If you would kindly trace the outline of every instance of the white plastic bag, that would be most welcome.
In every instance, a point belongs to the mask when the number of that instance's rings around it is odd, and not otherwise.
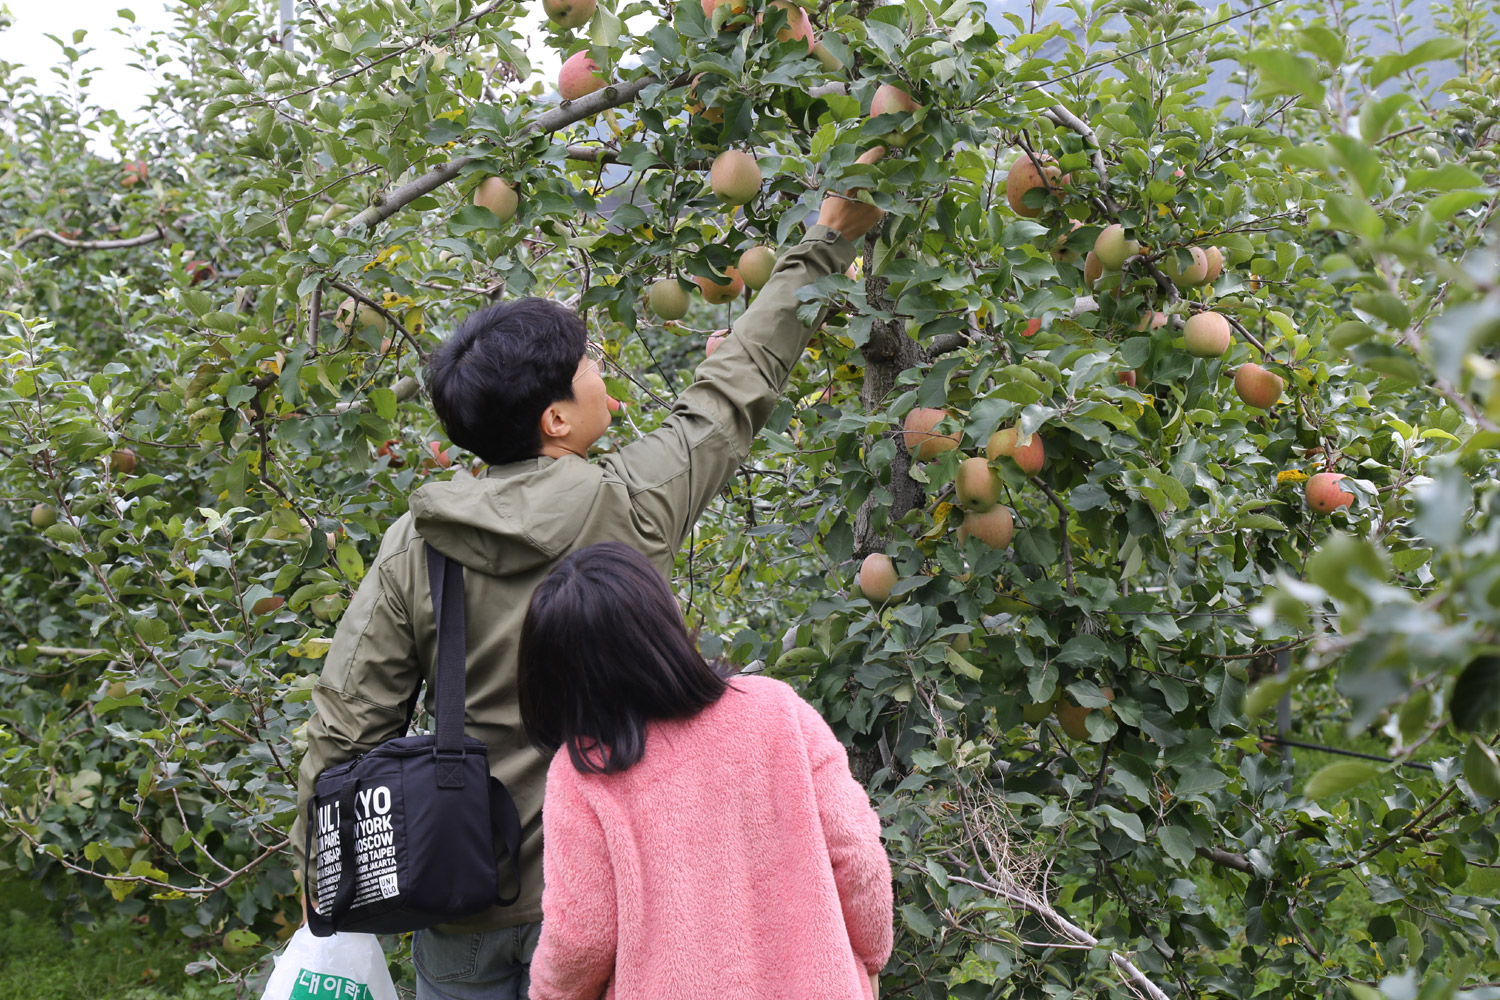
[[[339,933],[329,937],[317,937],[304,925],[297,930],[282,954],[277,957],[263,995],[263,1000],[396,1000],[396,992],[378,938],[373,934]]]

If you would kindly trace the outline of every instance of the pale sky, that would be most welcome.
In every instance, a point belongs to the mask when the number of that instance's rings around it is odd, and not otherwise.
[[[88,91],[94,103],[118,112],[127,122],[141,122],[146,118],[139,110],[152,87],[149,75],[128,65],[134,59],[128,49],[133,37],[168,28],[174,23],[165,0],[0,0],[12,12],[14,24],[0,33],[0,60],[21,65],[23,74],[34,77],[42,87],[58,91],[66,84],[50,70],[64,60],[60,47],[46,36],[52,34],[72,45],[75,30],[86,29],[87,34],[77,47],[94,49],[81,62],[96,69]],[[537,44],[529,54],[544,79],[554,80],[559,61],[551,49]],[[542,34],[540,12],[526,18],[521,30],[538,39]],[[89,143],[98,155],[113,156],[107,142]],[[116,12],[128,8],[135,16],[134,26]]]

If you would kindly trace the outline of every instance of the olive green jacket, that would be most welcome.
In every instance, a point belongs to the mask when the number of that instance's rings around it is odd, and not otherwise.
[[[518,902],[448,926],[471,928],[507,927],[541,919],[542,803],[548,759],[531,747],[521,724],[516,692],[517,644],[531,593],[558,558],[594,542],[617,541],[633,545],[670,578],[676,552],[698,517],[748,456],[754,436],[768,419],[813,331],[797,321],[797,289],[850,265],[855,248],[837,231],[814,225],[802,243],[782,255],[771,278],[735,326],[735,333],[697,368],[696,377],[658,429],[598,460],[537,458],[489,468],[480,479],[462,475],[416,489],[407,512],[384,535],[378,556],[338,627],[312,699],[314,709],[298,780],[298,818],[290,835],[296,866],[303,870],[306,807],[317,774],[402,734],[406,703],[419,682],[432,676],[436,634],[426,573],[424,541],[464,566],[467,637],[466,734],[486,742],[492,773],[504,782],[517,803],[523,825],[522,892]]]

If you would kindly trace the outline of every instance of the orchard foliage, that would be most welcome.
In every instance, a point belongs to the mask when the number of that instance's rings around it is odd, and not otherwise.
[[[62,40],[60,97],[0,65],[5,100],[0,408],[0,861],[70,893],[77,906],[188,914],[202,934],[270,937],[298,919],[285,846],[309,687],[341,613],[410,490],[431,477],[468,474],[473,459],[448,446],[420,396],[421,359],[461,317],[497,296],[552,295],[579,307],[610,356],[620,439],[654,427],[717,327],[730,330],[746,299],[711,307],[696,290],[754,246],[787,247],[828,189],[871,199],[889,214],[854,275],[830,275],[805,293],[804,318],[826,317],[749,462],[696,531],[679,565],[680,593],[709,655],[795,680],[849,742],[885,822],[898,880],[898,951],[881,984],[888,996],[1473,997],[1496,996],[1500,677],[1500,520],[1492,515],[1500,419],[1495,36],[1475,8],[1442,8],[1439,36],[1373,52],[1361,39],[1405,24],[1350,3],[1283,4],[1226,22],[1231,9],[1120,0],[987,18],[977,2],[827,3],[809,11],[820,49],[791,36],[787,7],[602,2],[585,27],[537,29],[517,3],[410,0],[305,4],[288,52],[268,1],[181,0],[174,30],[138,43],[158,82],[142,127],[90,106],[87,35]],[[1014,534],[1004,549],[958,534],[957,471],[1009,428],[1043,443],[1039,472],[989,449]],[[1376,751],[1309,772],[1261,741],[1287,696],[1291,737]],[[710,191],[707,168],[725,149],[753,153],[765,182],[739,209]],[[914,462],[900,431],[913,408],[941,410],[960,447]],[[563,104],[537,68],[586,51],[607,87]],[[1007,202],[1006,177],[1017,157],[1056,161],[1057,185]],[[1223,356],[1197,357],[1183,342],[1187,320],[1209,311],[1232,330]],[[889,555],[897,579],[886,602],[867,601],[853,579],[869,553]],[[1252,362],[1283,381],[1272,406],[1244,404],[1234,374]],[[643,302],[660,279],[693,293],[685,319],[661,323]],[[1326,516],[1306,506],[1303,483],[1333,472],[1349,501]],[[473,195],[493,175],[518,195],[505,221]],[[916,109],[867,117],[880,86],[908,91]],[[1112,224],[1106,258],[1124,263],[1088,281],[1088,252]],[[859,151],[898,134],[906,145],[872,166],[853,164]],[[1190,281],[1215,247],[1223,271]],[[1205,97],[1210,72],[1232,97]]]

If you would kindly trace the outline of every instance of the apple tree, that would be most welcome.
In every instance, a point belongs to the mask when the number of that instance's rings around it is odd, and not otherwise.
[[[656,425],[714,334],[731,336],[766,255],[791,244],[826,191],[872,200],[888,213],[854,268],[803,290],[805,320],[824,319],[753,454],[683,551],[676,583],[707,655],[794,681],[843,735],[884,821],[898,884],[898,948],[881,984],[889,996],[1500,996],[1496,946],[1500,528],[1490,515],[1500,418],[1496,360],[1496,46],[1477,5],[1442,6],[1432,37],[1408,37],[1407,15],[1285,0],[1263,11],[1124,1],[995,15],[977,2],[573,3],[550,12],[469,0],[308,1],[288,33],[265,0],[178,0],[174,29],[136,42],[156,81],[142,126],[92,106],[86,32],[60,41],[58,93],[0,65],[7,106],[0,212],[7,224],[0,439],[0,828],[0,861],[90,906],[185,915],[202,936],[283,937],[298,918],[285,844],[309,688],[342,610],[417,484],[474,471],[423,406],[421,360],[465,314],[501,296],[552,295],[577,307],[608,351],[619,418],[603,449]],[[877,164],[853,162],[876,142],[891,149]]]

